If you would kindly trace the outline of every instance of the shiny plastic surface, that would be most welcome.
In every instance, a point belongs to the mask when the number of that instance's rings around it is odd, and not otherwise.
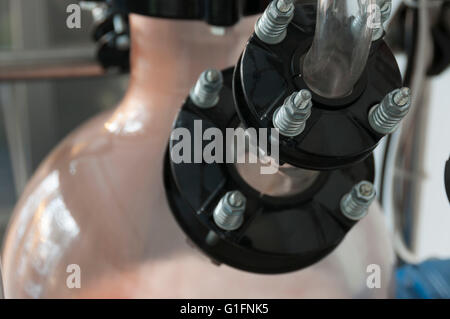
[[[321,96],[328,98],[340,98],[351,94],[354,86],[361,76],[365,68],[372,40],[371,15],[371,9],[376,2],[375,0],[318,0],[318,5],[316,29],[313,43],[304,61],[304,79],[310,89]]]
[[[114,112],[101,115],[91,120],[72,134],[53,151],[32,178],[17,206],[6,237],[2,256],[6,296],[35,298],[54,297],[179,298],[228,298],[387,297],[391,286],[393,259],[389,237],[379,208],[374,204],[367,218],[355,227],[335,252],[319,263],[305,270],[287,275],[265,276],[240,271],[224,266],[218,267],[186,242],[186,236],[176,223],[166,201],[163,183],[163,160],[172,123],[184,99],[200,73],[208,67],[224,68],[235,63],[253,27],[255,20],[247,20],[221,37],[211,36],[205,23],[175,22],[131,16],[131,25],[133,38],[131,83],[127,95]],[[368,275],[367,268],[371,263],[381,266],[381,289],[368,289],[366,283]],[[81,288],[69,288],[67,267],[73,264],[79,265],[81,272]]]

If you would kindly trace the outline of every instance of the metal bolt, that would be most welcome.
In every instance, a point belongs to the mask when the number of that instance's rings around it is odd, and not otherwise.
[[[384,24],[389,18],[391,14],[392,8],[392,4],[391,0],[384,0],[386,1],[379,3],[377,8],[380,8],[380,27],[376,28],[373,29],[372,40],[372,41],[376,41],[380,39],[383,36],[384,32]],[[377,16],[378,18],[378,14],[377,12]]]
[[[223,76],[221,72],[217,70],[213,69],[208,69],[201,74],[196,84],[191,91],[190,95],[191,99],[195,105],[201,108],[210,108],[215,106],[219,101],[219,95],[221,90],[223,86]]]
[[[285,100],[284,104],[275,111],[273,117],[273,123],[275,127],[279,129],[280,134],[290,137],[296,136],[302,133],[305,128],[307,119],[310,118],[312,106],[312,96],[310,91],[306,90],[302,90],[299,92],[295,92]]]
[[[228,231],[232,231],[237,229],[242,226],[244,219],[244,214],[246,207],[246,198],[241,192],[237,191],[233,191],[227,193],[221,200],[214,211],[213,216],[215,222],[218,227],[224,230]]]
[[[366,216],[368,211],[369,206],[371,205],[375,198],[376,192],[373,184],[367,181],[363,181],[358,184],[354,186],[352,190],[342,198],[340,205],[342,213],[348,218],[356,221],[360,220]]]
[[[381,134],[389,134],[395,131],[398,127],[401,121],[408,113],[411,106],[411,90],[407,87],[395,90],[387,95],[380,104],[373,107],[369,113],[369,122],[372,128],[377,132]]]
[[[287,28],[294,16],[295,7],[293,3],[295,0],[273,0],[263,14],[258,20],[255,26],[255,33],[260,40],[268,44],[277,44],[283,41],[287,34]]]

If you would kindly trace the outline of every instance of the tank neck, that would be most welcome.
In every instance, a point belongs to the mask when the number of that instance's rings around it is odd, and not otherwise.
[[[190,90],[203,70],[210,68],[222,69],[233,66],[236,62],[245,44],[253,29],[253,25],[256,18],[246,18],[239,24],[231,28],[227,28],[224,35],[214,35],[208,25],[202,22],[179,21],[152,18],[131,14],[130,19],[131,41],[131,67],[129,93],[137,94],[145,97],[150,96],[173,95],[187,96]]]

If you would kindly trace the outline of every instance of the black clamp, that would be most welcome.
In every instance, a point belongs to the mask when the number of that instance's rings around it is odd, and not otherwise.
[[[361,181],[374,182],[374,162],[371,153],[383,136],[371,130],[368,120],[369,110],[383,99],[387,94],[401,85],[400,73],[394,57],[383,40],[377,40],[373,45],[366,71],[350,96],[341,100],[329,100],[313,95],[313,108],[311,117],[306,123],[305,131],[299,136],[292,138],[280,136],[280,163],[292,164],[292,170],[302,170],[315,176],[312,182],[296,193],[275,196],[260,190],[247,180],[236,164],[194,162],[177,163],[170,157],[177,143],[170,141],[165,163],[164,176],[167,197],[174,216],[191,241],[217,263],[224,263],[240,269],[258,273],[281,273],[301,269],[313,264],[326,256],[337,247],[357,221],[343,211],[343,199]],[[225,136],[227,128],[273,128],[272,117],[275,108],[294,92],[306,87],[301,78],[300,59],[311,44],[315,25],[316,5],[297,5],[294,19],[288,28],[287,36],[282,43],[275,45],[266,45],[253,34],[236,67],[223,71],[223,86],[218,104],[208,109],[197,106],[191,98],[187,98],[174,124],[174,129],[181,128],[188,131],[191,137],[201,135],[210,128],[219,129]],[[233,231],[223,229],[215,219],[215,212],[226,195],[234,191],[238,191],[246,197],[246,208],[242,225]],[[196,125],[200,121],[202,130],[196,134]],[[230,150],[222,143],[222,150],[225,154]],[[208,143],[203,141],[203,149]]]

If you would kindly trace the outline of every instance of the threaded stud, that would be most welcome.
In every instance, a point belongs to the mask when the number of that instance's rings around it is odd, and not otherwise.
[[[222,229],[228,231],[233,231],[241,227],[243,223],[244,219],[244,214],[246,207],[246,198],[241,192],[237,191],[233,191],[227,193],[221,200],[214,211],[213,218],[217,226]]]
[[[213,69],[208,69],[201,74],[196,84],[191,91],[190,95],[191,99],[195,105],[201,108],[210,108],[215,106],[219,102],[219,98],[220,92],[223,86],[223,76],[221,72],[217,70]]]
[[[381,134],[389,134],[395,131],[404,117],[408,114],[411,104],[411,90],[407,87],[395,90],[386,96],[381,103],[373,107],[369,113],[369,122],[372,128],[377,132]]]
[[[357,221],[362,219],[367,215],[368,209],[374,200],[376,195],[376,192],[373,184],[367,181],[363,181],[358,184],[354,186],[352,190],[342,198],[340,205],[342,213],[349,219]]]
[[[296,92],[287,98],[282,106],[275,111],[273,117],[273,121],[274,127],[279,129],[280,134],[289,137],[296,137],[304,131],[307,121],[311,114],[312,106],[312,96],[310,91],[306,90],[301,90],[300,92]]]
[[[255,33],[260,40],[267,44],[277,44],[282,42],[285,38],[287,34],[287,28],[294,16],[295,7],[292,0],[274,0],[269,5],[261,17],[257,22],[255,26]]]

